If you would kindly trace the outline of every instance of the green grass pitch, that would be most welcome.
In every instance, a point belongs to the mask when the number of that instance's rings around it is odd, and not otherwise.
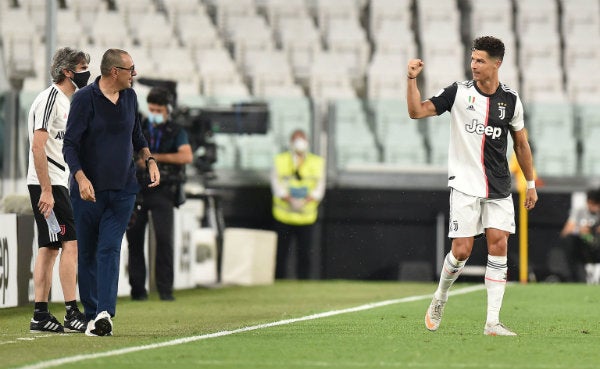
[[[119,299],[113,337],[87,337],[81,334],[31,334],[27,328],[33,306],[0,309],[0,368],[142,368],[146,369],[197,368],[261,368],[410,368],[571,369],[600,367],[600,287],[580,284],[516,284],[507,286],[501,320],[518,333],[518,337],[487,337],[482,334],[485,319],[486,289],[451,296],[438,332],[429,332],[424,328],[423,317],[435,287],[433,283],[370,282],[347,281],[277,282],[271,286],[247,287],[202,288],[176,292],[177,302],[162,302],[153,294],[148,302],[136,302]],[[318,315],[298,322],[297,318],[358,307],[363,308],[332,315]],[[61,320],[64,309],[61,304],[51,304],[51,311]],[[451,291],[459,291],[472,285],[457,283]],[[388,304],[373,307],[367,304],[391,300]]]

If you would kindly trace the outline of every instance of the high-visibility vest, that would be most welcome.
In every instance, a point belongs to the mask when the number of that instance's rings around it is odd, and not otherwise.
[[[288,189],[290,196],[299,198],[303,198],[312,193],[324,173],[324,160],[319,156],[311,153],[307,153],[303,163],[298,169],[297,176],[291,151],[287,151],[276,155],[274,163],[278,182]],[[292,225],[309,225],[314,223],[317,219],[319,202],[315,201],[308,202],[299,210],[292,209],[289,203],[273,195],[273,215],[276,220],[282,223]]]

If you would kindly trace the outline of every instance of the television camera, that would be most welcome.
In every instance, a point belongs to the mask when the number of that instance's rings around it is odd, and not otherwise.
[[[214,134],[264,134],[268,131],[269,114],[268,105],[263,102],[247,102],[235,103],[230,106],[210,106],[199,108],[177,104],[176,82],[167,80],[140,78],[136,81],[143,85],[152,87],[159,86],[168,90],[172,95],[171,103],[172,107],[171,119],[186,129],[194,155],[194,165],[200,175],[205,179],[215,178],[213,166],[218,160],[218,149],[214,139]]]
[[[268,129],[269,114],[267,103],[235,103],[228,107],[219,106],[198,108],[192,108],[181,105],[172,112],[172,119],[187,130],[192,149],[195,153],[194,165],[200,173],[208,178],[214,177],[213,165],[218,161],[218,149],[214,139],[214,134],[265,134]]]

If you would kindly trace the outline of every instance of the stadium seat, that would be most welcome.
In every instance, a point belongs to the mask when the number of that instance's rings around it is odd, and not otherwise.
[[[511,0],[497,0],[492,2],[470,1],[471,9],[471,29],[483,35],[479,30],[490,27],[497,28],[508,29],[512,30],[513,15],[512,2]],[[489,33],[489,35],[495,35],[495,33]]]
[[[299,85],[295,84],[292,85],[288,84],[283,85],[266,85],[262,87],[259,91],[255,93],[255,96],[259,98],[265,98],[267,99],[276,97],[289,98],[300,98],[305,96],[303,89]]]
[[[160,75],[156,74],[157,67],[154,60],[150,55],[148,49],[144,47],[131,45],[126,49],[132,58],[137,72],[137,78],[142,78],[146,77],[151,78],[160,78]],[[99,69],[99,62],[96,67]]]
[[[81,48],[87,46],[89,43],[89,37],[73,11],[67,10],[59,10],[57,11],[56,28],[56,41],[57,45],[68,45],[75,48]]]
[[[576,168],[576,144],[574,119],[574,114],[572,105],[566,102],[555,101],[548,103],[529,103],[528,108],[529,117],[527,120],[530,132],[531,141],[533,142],[535,163],[538,173],[548,175],[574,175]]]
[[[600,175],[600,148],[598,144],[600,137],[600,118],[599,107],[596,100],[595,105],[580,106],[579,110],[584,114],[581,117],[581,142],[583,151],[582,154],[582,174],[586,176],[591,176],[596,177]]]
[[[410,8],[411,6],[411,1],[407,0],[370,0],[369,25],[368,29],[371,40],[376,36],[380,30],[383,23],[387,21],[392,21],[393,23],[400,24],[410,25],[412,17]],[[407,31],[410,27],[406,27]]]
[[[196,94],[200,94],[200,75],[197,69],[189,48],[176,46],[170,47],[154,47],[149,50],[149,57],[154,60],[156,67],[155,74],[161,79],[174,80],[177,84],[177,89],[178,93]],[[178,67],[174,68],[175,64]]]
[[[417,47],[415,42],[414,33],[410,27],[410,23],[403,22],[405,21],[384,19],[375,34],[371,35],[374,45],[374,51],[376,54],[397,55],[402,56],[406,61],[411,58],[417,57]]]
[[[420,165],[427,165],[427,158],[424,137],[419,130],[420,121],[413,120],[408,117],[406,103],[388,99],[374,100],[370,106],[371,113],[373,117],[375,134],[378,141],[382,144],[383,150],[383,162],[385,163],[405,166]]]
[[[592,102],[577,104],[575,108],[576,120],[578,123],[577,127],[579,131],[577,135],[578,138],[584,138],[592,136],[596,136],[599,134],[595,132],[600,130],[600,99]]]
[[[122,48],[126,48],[134,43],[133,37],[129,34],[124,17],[121,13],[109,10],[99,12],[94,20],[92,27],[90,27],[92,41],[95,46],[102,46],[107,48],[114,47],[117,45]]]
[[[232,22],[231,17],[252,16],[256,14],[256,8],[254,0],[213,0],[208,3],[209,7],[208,6],[209,14],[212,15],[216,25],[222,35],[227,39],[226,31]]]
[[[222,47],[216,47],[218,48],[206,49],[198,49],[194,51],[193,55],[199,72],[201,77],[211,79],[212,76],[217,79],[234,80],[241,80],[235,65],[229,53]]]
[[[325,33],[324,38],[327,49],[331,52],[344,55],[344,57],[348,62],[349,72],[351,76],[356,76],[355,81],[362,81],[365,73],[370,51],[366,35],[364,31],[356,19],[332,19],[329,23],[328,29]]]
[[[18,77],[30,79],[36,76],[43,80],[46,75],[44,69],[39,67],[38,63],[36,63],[36,49],[37,51],[41,43],[32,35],[25,33],[20,35],[13,34],[7,37],[3,38],[3,51],[4,63],[8,77]]]
[[[561,20],[561,28],[566,46],[573,40],[577,40],[583,38],[587,41],[594,38],[600,38],[600,3],[595,0],[571,0],[567,1],[563,0],[561,2],[562,15]]]
[[[277,96],[268,98],[270,129],[273,133],[275,141],[282,149],[287,147],[292,132],[297,129],[302,129],[310,135],[311,131],[311,118],[312,114],[309,99],[305,97],[286,97]]]
[[[279,47],[284,50],[292,66],[293,71],[296,78],[307,85],[311,65],[316,54],[322,52],[322,47],[319,34],[314,24],[310,18],[306,17],[300,17],[296,18],[284,18],[280,20],[279,28],[275,29],[275,39]]]
[[[329,25],[333,19],[350,20],[359,20],[358,13],[358,9],[355,0],[316,0],[314,11],[315,18],[321,35],[325,35],[329,30]]]
[[[157,11],[156,6],[154,1],[150,0],[113,0],[116,6],[116,10],[122,14],[129,22],[133,22],[133,18],[136,18],[141,15],[147,13],[152,13]]]
[[[542,99],[548,100],[547,96],[558,96],[557,102],[565,102],[566,94],[563,84],[563,78],[562,67],[557,63],[551,62],[552,58],[545,61],[542,59],[538,59],[523,67],[521,94],[530,101],[539,101]]]
[[[356,91],[353,89],[350,77],[348,61],[343,54],[326,52],[316,54],[310,67],[309,90],[312,98],[319,100],[326,100],[332,98],[347,98],[356,96]]]
[[[333,99],[329,105],[330,110],[329,115],[331,119],[330,124],[335,124],[335,135],[334,139],[336,152],[337,167],[342,169],[354,164],[358,164],[375,163],[379,161],[379,157],[376,145],[375,137],[368,124],[365,111],[361,101],[355,98],[341,98],[337,99]]]
[[[233,51],[234,58],[239,65],[243,65],[246,53],[253,50],[258,50],[269,51],[274,49],[274,42],[272,32],[270,28],[263,17],[258,15],[251,16],[234,16],[230,17],[230,23],[225,30],[226,34],[226,44],[230,46]]]
[[[426,141],[430,151],[430,164],[434,166],[447,167],[448,163],[448,150],[450,138],[450,117],[448,113],[446,113],[440,116],[435,116],[427,118],[425,129],[426,133]]]
[[[219,36],[216,28],[208,16],[203,10],[196,13],[191,13],[177,14],[171,21],[182,45],[189,48],[194,52],[199,49],[212,49],[223,46],[222,40]],[[197,30],[199,29],[203,30],[200,32]]]
[[[296,18],[300,17],[305,18],[309,18],[308,9],[305,0],[263,0],[263,11],[272,29],[278,29],[281,19],[290,18]]]
[[[5,43],[9,39],[15,36],[24,36],[35,37],[41,40],[40,33],[33,27],[23,27],[23,25],[31,23],[29,12],[23,7],[19,8],[7,8],[2,12],[0,20],[0,34]]]
[[[263,134],[239,135],[237,138],[240,156],[240,169],[250,169],[267,170],[273,167],[273,158],[278,152],[276,139],[272,133]]]
[[[368,67],[367,74],[367,97],[371,100],[394,98],[404,102],[406,98],[406,71],[401,66],[407,63],[408,58],[401,55],[396,55],[382,54],[376,53]]]
[[[147,13],[138,15],[136,14],[135,18],[129,17],[127,22],[128,24],[129,33],[134,36],[137,44],[148,49],[157,48],[164,48],[178,46],[177,39],[174,32],[173,27],[169,22],[165,14],[149,12]]]
[[[178,93],[177,98],[177,103],[178,107],[197,108],[202,108],[207,105],[207,101],[202,95],[196,94]]]
[[[67,0],[67,9],[74,12],[79,22],[83,28],[84,35],[89,35],[93,32],[91,28],[94,23],[96,17],[98,13],[102,12],[107,11],[108,3],[104,1],[100,2],[85,0]]]
[[[163,5],[165,9],[168,13],[170,18],[174,19],[178,19],[179,16],[187,14],[192,15],[196,14],[205,13],[205,8],[203,3],[197,0],[161,0]]]

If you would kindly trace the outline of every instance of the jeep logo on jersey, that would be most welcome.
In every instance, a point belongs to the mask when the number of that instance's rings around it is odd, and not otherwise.
[[[481,135],[485,134],[493,139],[495,139],[501,136],[502,130],[500,127],[486,126],[481,123],[479,123],[477,119],[473,119],[470,124],[465,126],[466,131],[470,133],[475,133]]]

